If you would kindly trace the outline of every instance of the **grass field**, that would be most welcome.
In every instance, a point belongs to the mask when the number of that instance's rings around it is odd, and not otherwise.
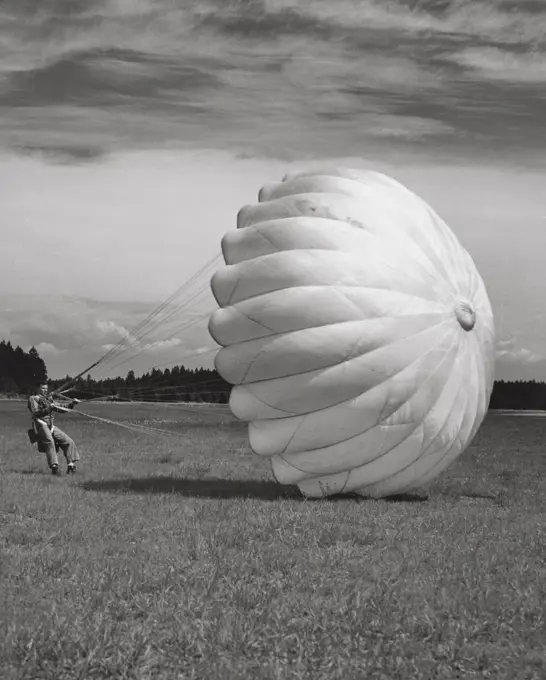
[[[304,501],[294,489],[275,485],[266,462],[249,452],[244,425],[225,415],[202,414],[206,406],[183,411],[175,406],[86,404],[88,412],[116,420],[143,423],[173,431],[173,437],[145,436],[75,415],[62,416],[58,423],[76,439],[83,459],[76,477],[53,478],[47,469],[44,456],[31,448],[26,437],[28,419],[24,403],[0,402],[0,537],[0,676],[1,680],[117,678],[288,679],[368,679],[397,680],[451,678],[546,679],[546,418],[489,415],[470,449],[432,487],[398,499],[375,501],[360,499]]]

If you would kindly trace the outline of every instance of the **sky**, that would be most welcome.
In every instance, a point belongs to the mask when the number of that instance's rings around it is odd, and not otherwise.
[[[220,238],[234,227],[239,207],[256,201],[259,188],[295,168],[329,162],[369,167],[388,173],[422,196],[446,221],[474,259],[492,301],[497,330],[497,379],[546,379],[546,313],[542,304],[546,287],[546,197],[546,5],[538,0],[201,0],[3,0],[0,11],[0,337],[26,349],[36,345],[53,378],[81,372],[129,333],[128,348],[94,377],[175,365],[211,366],[216,346],[207,332],[208,315],[216,308],[207,282],[220,261]],[[129,331],[197,272],[199,277],[173,300],[175,313],[143,339]]]

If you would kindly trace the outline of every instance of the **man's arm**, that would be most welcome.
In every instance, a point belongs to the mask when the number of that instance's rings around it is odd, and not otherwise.
[[[50,395],[54,398],[56,405],[62,406],[68,408],[73,408],[76,404],[80,403],[81,400],[73,397],[69,397],[63,394],[54,392]]]
[[[71,399],[69,403],[63,403],[61,404],[54,402],[52,406],[54,411],[61,412],[65,412],[69,410],[72,410],[77,403],[79,403],[79,400],[75,399]]]

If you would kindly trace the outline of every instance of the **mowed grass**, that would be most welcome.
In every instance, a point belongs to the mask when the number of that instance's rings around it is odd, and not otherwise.
[[[303,500],[295,489],[277,486],[266,462],[249,451],[244,425],[203,405],[184,411],[175,406],[86,404],[86,410],[104,417],[170,429],[173,437],[144,436],[75,415],[59,417],[59,424],[75,438],[83,456],[77,477],[52,478],[42,455],[31,449],[26,436],[28,419],[24,403],[0,402],[1,493],[0,670],[1,680],[114,678],[295,679],[373,679],[452,678],[537,679],[546,677],[546,457],[544,450],[546,419],[489,415],[473,444],[455,465],[429,488],[401,498],[377,501],[360,499]]]

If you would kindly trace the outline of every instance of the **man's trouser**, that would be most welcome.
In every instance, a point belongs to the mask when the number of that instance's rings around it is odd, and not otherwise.
[[[66,459],[67,463],[75,463],[80,459],[78,451],[74,441],[65,433],[55,425],[51,431],[46,423],[37,419],[35,423],[36,432],[39,439],[38,443],[40,448],[45,454],[50,468],[54,465],[58,465],[57,447],[62,451]]]

